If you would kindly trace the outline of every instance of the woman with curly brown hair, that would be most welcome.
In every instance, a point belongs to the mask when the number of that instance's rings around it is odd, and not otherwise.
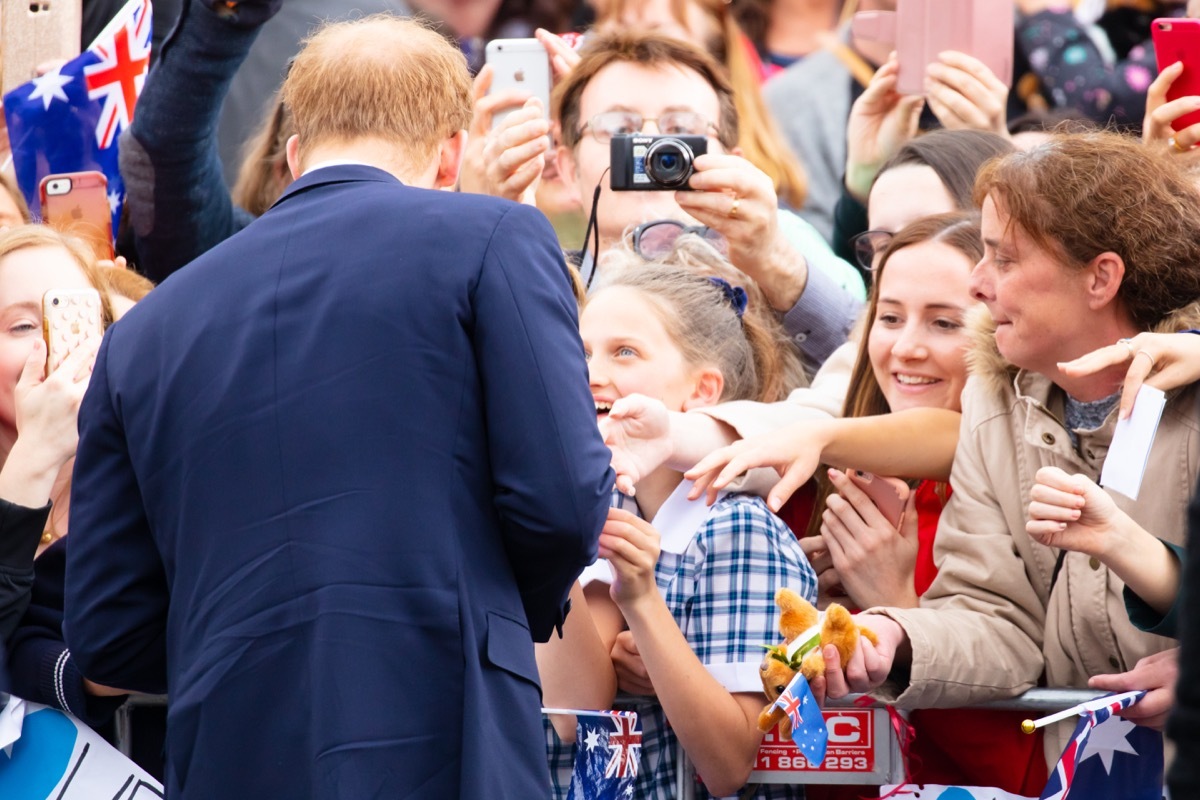
[[[963,422],[951,477],[954,493],[940,521],[935,548],[939,572],[917,609],[877,608],[860,620],[879,635],[880,646],[865,645],[847,665],[834,660],[816,688],[834,697],[861,690],[908,708],[961,706],[1016,695],[1044,681],[1050,686],[1150,689],[1144,700],[1122,713],[1136,723],[1160,727],[1173,702],[1176,665],[1170,641],[1137,630],[1127,616],[1120,582],[1100,560],[1043,545],[1025,531],[1028,492],[1040,467],[1051,466],[1096,478],[1108,452],[1117,419],[1123,364],[1086,376],[1068,374],[1060,364],[1144,330],[1168,331],[1195,328],[1200,321],[1200,213],[1194,189],[1164,153],[1151,152],[1133,140],[1105,132],[1054,137],[1048,144],[989,163],[976,181],[975,198],[982,206],[984,256],[972,274],[971,291],[990,311],[973,352],[973,374],[963,394]],[[1117,505],[1142,527],[1182,544],[1188,498],[1200,470],[1200,394],[1193,385],[1171,395],[1155,436],[1138,499],[1114,497]],[[1047,731],[1047,753],[1056,758],[1067,730]]]

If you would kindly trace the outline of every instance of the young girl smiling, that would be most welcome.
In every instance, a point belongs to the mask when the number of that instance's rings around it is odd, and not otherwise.
[[[563,640],[553,640],[539,653],[547,706],[577,699],[591,687],[610,685],[614,670],[622,691],[639,696],[631,706],[642,720],[643,736],[635,797],[674,798],[679,743],[704,783],[698,797],[739,794],[749,775],[761,737],[756,721],[764,703],[758,671],[763,644],[778,641],[775,590],[787,585],[814,602],[817,580],[791,531],[756,497],[727,493],[713,507],[686,498],[690,486],[679,473],[662,466],[636,483],[635,498],[622,497],[600,536],[600,560],[581,578],[586,605]],[[746,309],[746,292],[722,280],[670,265],[679,259],[672,255],[663,263],[610,270],[605,284],[591,296],[581,316],[581,330],[600,422],[622,398],[641,393],[661,400],[673,411],[740,399],[764,400],[762,386],[779,384],[771,373],[778,368],[776,339]],[[558,742],[552,742],[558,786],[565,791],[570,760]],[[745,797],[802,798],[800,787],[761,787]],[[584,654],[595,652],[596,637],[613,657],[609,664]],[[683,248],[708,247],[681,241]]]

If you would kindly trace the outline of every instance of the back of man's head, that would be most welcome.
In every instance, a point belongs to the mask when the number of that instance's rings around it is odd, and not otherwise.
[[[568,76],[556,87],[552,102],[554,118],[561,123],[563,145],[572,150],[579,143],[582,121],[579,117],[581,97],[589,82],[608,65],[619,63],[630,63],[653,69],[668,67],[689,69],[699,74],[713,89],[719,101],[720,119],[716,121],[720,143],[729,151],[738,145],[738,120],[733,97],[733,91],[724,67],[703,50],[687,42],[660,34],[618,29],[598,35],[588,40],[580,52],[581,59]]]
[[[308,38],[293,63],[283,87],[283,99],[293,114],[301,152],[322,144],[348,144],[367,138],[395,143],[402,158],[415,164],[430,160],[443,140],[468,127],[472,114],[471,80],[463,54],[443,37],[418,22],[388,15],[374,15],[362,19],[325,25]]]

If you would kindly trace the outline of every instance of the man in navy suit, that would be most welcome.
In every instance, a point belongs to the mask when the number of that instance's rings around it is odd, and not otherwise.
[[[409,21],[378,17],[326,27],[297,56],[284,89],[299,131],[287,149],[296,182],[266,215],[171,277],[107,333],[81,412],[66,593],[66,638],[81,671],[98,683],[144,692],[169,692],[167,791],[170,798],[537,798],[548,792],[533,641],[545,641],[562,619],[569,586],[594,557],[614,478],[597,427],[569,280],[551,228],[535,209],[491,198],[436,191],[455,182],[471,111],[471,86],[463,56],[435,34]]]

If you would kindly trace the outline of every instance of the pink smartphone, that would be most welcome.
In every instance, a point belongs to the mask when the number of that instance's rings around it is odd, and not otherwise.
[[[1183,62],[1183,72],[1175,79],[1167,93],[1167,100],[1171,101],[1188,96],[1200,96],[1200,19],[1181,18],[1177,19],[1157,19],[1152,23],[1151,32],[1159,72],[1177,62]],[[1200,123],[1200,110],[1178,118],[1172,122],[1173,130],[1179,131],[1193,124]]]
[[[846,473],[850,478],[873,502],[890,524],[895,527],[899,526],[910,491],[909,486],[901,479],[880,477],[860,470],[847,470]]]
[[[924,94],[924,77],[927,65],[936,61],[941,52],[949,50],[959,51],[979,59],[1007,86],[1013,85],[1014,15],[1012,0],[898,0],[896,11],[858,12],[854,17],[852,26],[855,37],[893,46],[899,57],[898,92],[905,94]]]
[[[80,237],[91,245],[98,260],[113,260],[112,213],[107,196],[107,179],[103,173],[96,171],[81,172],[48,175],[41,181],[39,189],[42,214],[46,223],[59,230]]]

